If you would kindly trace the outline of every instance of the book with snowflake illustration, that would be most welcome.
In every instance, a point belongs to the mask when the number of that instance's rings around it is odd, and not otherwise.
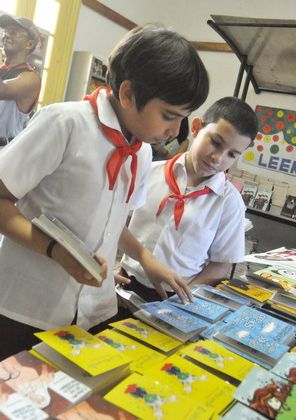
[[[239,381],[242,381],[254,367],[255,364],[233,352],[216,342],[212,340],[201,340],[182,347],[179,352],[180,353],[188,358],[201,364],[209,367],[230,377],[234,378]]]
[[[163,354],[119,332],[114,329],[107,329],[95,335],[99,340],[101,340],[112,347],[121,352],[132,360],[129,367],[131,371],[135,371],[139,373],[143,373],[143,371],[156,363],[160,362],[164,360],[166,356]]]
[[[164,384],[149,377],[134,373],[125,379],[116,386],[108,393],[103,397],[108,401],[124,409],[134,415],[143,420],[159,419],[166,420],[174,418],[179,420],[210,419],[212,414],[212,410],[197,404],[189,398],[179,394],[177,391]]]
[[[210,324],[202,319],[189,313],[189,312],[182,310],[171,304],[167,301],[156,301],[147,303],[141,305],[141,309],[142,308],[150,313],[156,317],[180,330],[185,333],[194,332],[192,331],[199,332],[206,328]]]
[[[213,323],[219,320],[228,314],[229,310],[217,303],[209,301],[200,297],[193,296],[193,302],[186,301],[185,305],[182,303],[178,295],[174,295],[168,299],[168,302],[181,309],[188,312],[193,314],[211,323]]]
[[[291,419],[295,418],[296,412],[296,403],[295,405],[296,397],[296,388],[291,383],[269,371],[264,370],[260,368],[254,368],[241,384],[239,386],[233,395],[237,400],[271,419]]]
[[[101,341],[81,328],[75,325],[71,325],[60,329],[35,333],[35,335],[47,345],[59,353],[65,358],[69,360],[91,375],[96,376],[121,366],[128,365],[131,361],[127,356]]]
[[[91,392],[90,388],[63,372],[51,366],[32,355],[27,351],[23,351],[0,361],[0,381],[3,381],[10,388],[12,393],[16,393],[16,396],[10,396],[4,408],[0,406],[0,411],[8,414],[10,410],[14,411],[18,405],[23,403],[24,399],[28,399],[29,407],[31,403],[44,414],[42,418],[51,418],[62,411],[67,409],[89,396]],[[22,418],[27,418],[24,411]],[[20,399],[17,395],[22,397]]]
[[[168,353],[175,350],[180,347],[182,343],[166,334],[163,333],[141,321],[136,319],[129,318],[111,323],[110,322],[110,326],[120,331],[139,340],[147,345],[157,349],[164,353]]]
[[[271,370],[271,372],[283,378],[288,380],[294,384],[295,386],[296,384],[296,353],[292,352],[288,352],[283,356]]]
[[[233,401],[232,395],[235,389],[235,387],[224,380],[178,355],[174,354],[163,361],[155,364],[154,367],[148,369],[144,372],[146,376],[153,378],[158,381],[169,386],[181,395],[191,398],[196,404],[205,406],[211,408],[216,415],[221,414]]]
[[[225,291],[220,290],[212,286],[208,285],[200,285],[193,289],[192,290],[193,295],[198,297],[198,296],[208,300],[212,302],[217,303],[231,310],[235,310],[244,305],[249,305],[250,301],[244,297],[236,296]]]

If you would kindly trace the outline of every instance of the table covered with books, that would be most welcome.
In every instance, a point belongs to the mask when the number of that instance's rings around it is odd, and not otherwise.
[[[124,419],[225,419],[229,420],[250,419],[296,419],[296,249],[283,248],[245,257],[248,261],[263,265],[255,273],[238,278],[222,280],[216,287],[201,284],[193,289],[194,300],[183,305],[176,295],[164,301],[144,302],[132,292],[117,287],[118,295],[127,303],[133,314],[128,318],[109,324],[108,328],[94,336],[75,325],[36,334],[40,341],[32,350],[19,353],[0,362],[0,419],[99,419],[103,418]]]

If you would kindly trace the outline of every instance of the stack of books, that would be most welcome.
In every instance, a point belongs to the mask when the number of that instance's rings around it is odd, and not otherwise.
[[[274,183],[272,199],[272,204],[270,208],[270,211],[274,213],[279,215],[285,203],[288,191],[289,186],[288,183],[282,182],[276,182]]]
[[[264,211],[268,210],[272,195],[272,185],[264,184],[259,183],[255,196],[251,199],[248,205],[248,206],[258,210]]]
[[[246,206],[250,206],[250,203],[252,203],[256,195],[258,188],[258,183],[250,181],[246,181],[245,180],[244,185],[241,191],[241,195],[244,202]]]

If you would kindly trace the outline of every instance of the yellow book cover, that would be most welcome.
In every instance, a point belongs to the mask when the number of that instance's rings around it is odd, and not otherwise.
[[[197,404],[189,398],[183,396],[179,394],[173,389],[151,378],[141,375],[137,373],[133,373],[116,386],[108,393],[103,397],[108,401],[122,408],[143,420],[161,419],[194,420],[198,418],[206,420],[211,417],[196,417],[195,411],[199,408]],[[194,412],[195,416],[193,417]]]
[[[161,350],[162,352],[167,353],[178,348],[183,344],[179,341],[157,330],[138,320],[132,318],[128,318],[123,320],[112,323],[109,325],[111,326],[146,343],[156,348]]]
[[[132,360],[115,349],[99,340],[95,337],[81,328],[75,325],[71,325],[63,328],[49,331],[40,332],[35,334],[39,339],[87,372],[91,375],[95,376],[121,366],[127,365]]]
[[[181,353],[203,364],[221,372],[240,381],[242,381],[256,365],[242,357],[211,340],[202,340],[185,346],[181,349]]]
[[[157,364],[152,368],[148,369],[144,374],[169,386],[177,392],[182,395],[189,397],[199,405],[204,405],[212,408],[213,412],[218,415],[233,401],[232,395],[236,388],[232,385],[216,376],[210,373],[204,369],[195,365],[191,362],[175,354],[162,362]]]
[[[240,284],[233,279],[234,280],[223,280],[222,283],[231,289],[245,296],[247,296],[260,302],[264,302],[271,298],[273,294],[273,292],[268,291],[249,283],[243,282]]]
[[[276,309],[282,310],[286,312],[293,314],[291,315],[296,315],[296,308],[295,310],[291,308],[281,304],[272,302],[271,300],[270,303],[271,307],[275,308]]]
[[[130,369],[139,373],[142,373],[146,369],[152,366],[156,363],[163,361],[166,357],[166,356],[144,345],[137,341],[132,339],[121,333],[112,329],[107,329],[95,335],[99,340],[101,340],[107,344],[120,351],[132,360],[130,364]]]

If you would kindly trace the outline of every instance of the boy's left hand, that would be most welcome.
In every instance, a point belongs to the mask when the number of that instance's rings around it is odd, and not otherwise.
[[[145,252],[145,257],[142,258],[141,264],[148,278],[160,296],[164,299],[168,298],[167,294],[165,290],[161,284],[163,282],[167,283],[178,295],[184,305],[187,300],[193,301],[193,296],[190,288],[179,275],[172,270],[168,267],[160,262],[149,252]]]

